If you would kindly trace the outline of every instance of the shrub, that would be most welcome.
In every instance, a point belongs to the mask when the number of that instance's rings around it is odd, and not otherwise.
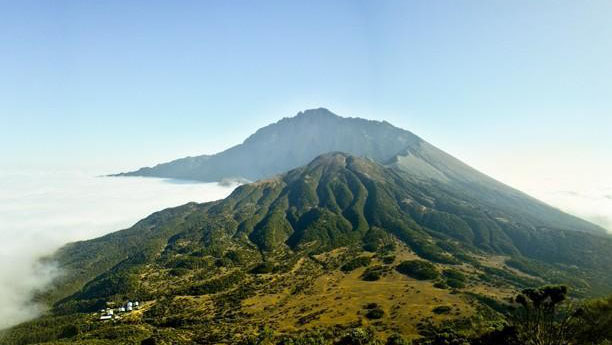
[[[374,309],[379,307],[380,306],[376,303],[372,302],[373,303],[369,303],[364,306],[365,309]]]
[[[439,274],[437,270],[434,265],[429,262],[421,260],[407,260],[409,261],[404,261],[397,266],[396,265],[396,270],[400,273],[419,280],[432,280],[438,278]]]
[[[392,264],[395,260],[395,256],[391,255],[392,256],[386,256],[382,258],[383,263],[386,264]]]
[[[367,281],[375,281],[379,280],[383,273],[383,267],[378,265],[377,266],[369,267],[366,270],[361,276],[362,280]]]
[[[257,274],[259,274],[272,273],[276,271],[276,269],[275,265],[269,262],[264,262],[260,264],[251,269],[250,273]]]
[[[378,248],[377,244],[372,242],[370,242],[365,244],[364,244],[363,248],[365,251],[372,252],[376,252]]]
[[[438,314],[445,314],[449,313],[452,309],[451,307],[447,306],[438,306],[432,310],[433,313]]]
[[[447,279],[447,280],[446,284],[450,287],[456,289],[461,289],[465,287],[465,283],[462,281],[461,281],[454,279]]]
[[[364,267],[369,265],[371,258],[366,256],[362,256],[353,259],[348,262],[342,266],[341,267],[340,269],[344,272],[350,272],[360,267]]]
[[[432,285],[435,286],[433,287],[440,289],[448,289],[449,286],[443,281],[438,281]]]
[[[443,271],[443,275],[448,279],[459,280],[457,281],[465,282],[466,280],[466,276],[461,272],[455,269],[447,269]]]
[[[379,271],[366,271],[362,276],[362,280],[367,281],[375,281],[379,280],[381,276],[381,272]]]
[[[377,308],[371,309],[367,312],[365,316],[369,319],[381,319],[384,315],[384,311],[379,307],[375,307]]]

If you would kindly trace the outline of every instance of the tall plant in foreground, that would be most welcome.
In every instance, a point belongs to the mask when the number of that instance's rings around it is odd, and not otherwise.
[[[534,289],[525,289],[516,297],[515,301],[520,305],[513,317],[512,322],[516,329],[518,338],[522,344],[529,345],[570,345],[574,343],[571,340],[575,332],[576,321],[574,322],[576,313],[572,305],[567,301],[567,294],[568,290],[566,286],[545,286]]]

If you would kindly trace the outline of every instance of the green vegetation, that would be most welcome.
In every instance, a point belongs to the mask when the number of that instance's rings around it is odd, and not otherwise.
[[[350,272],[360,267],[364,267],[369,265],[372,258],[364,256],[362,256],[353,259],[345,264],[339,268],[344,272]]]
[[[379,280],[382,276],[384,274],[388,271],[385,267],[378,265],[374,265],[376,266],[371,266],[367,268],[361,276],[362,279],[366,281],[375,281]]]
[[[268,262],[264,262],[254,267],[250,272],[254,274],[261,274],[270,273],[274,272],[277,268],[273,263]]]
[[[453,309],[449,306],[438,306],[433,309],[432,312],[436,314],[447,314]]]
[[[420,280],[432,280],[438,278],[439,274],[435,266],[429,262],[420,260],[412,260],[408,261],[404,261],[397,266],[396,265],[396,270],[401,273],[413,278]]]
[[[381,306],[376,303],[370,303],[363,307],[366,310],[365,313],[366,318],[373,320],[381,319],[384,315],[384,311],[381,307]]]
[[[225,200],[199,205],[193,203],[155,213],[129,229],[92,240],[69,244],[53,257],[66,274],[54,282],[53,289],[40,295],[39,300],[53,305],[48,315],[3,332],[0,343],[9,345],[78,343],[83,344],[162,344],[401,344],[410,339],[415,344],[511,345],[512,339],[521,339],[523,345],[532,341],[521,333],[533,332],[533,320],[548,320],[546,326],[557,332],[565,329],[564,318],[573,328],[567,344],[603,344],[610,339],[610,300],[574,301],[578,308],[570,309],[565,289],[535,287],[546,284],[568,283],[574,298],[609,293],[612,282],[612,238],[532,225],[533,219],[515,216],[482,202],[450,185],[416,179],[368,160],[342,154],[329,154],[277,178],[240,186]],[[99,321],[99,309],[111,305],[119,306],[127,300],[144,301],[142,308],[112,321]],[[523,290],[523,299],[509,301],[511,291]],[[506,344],[491,343],[492,339],[508,339]],[[363,301],[374,304],[364,310]]]
[[[368,310],[367,314],[366,312],[366,317],[369,319],[379,319],[383,317],[384,316],[384,312],[383,310],[379,308],[375,308],[375,309]]]
[[[455,269],[447,269],[443,271],[443,275],[446,279],[446,285],[447,285],[452,288],[459,289],[464,288],[467,280],[467,277],[461,272]]]
[[[201,295],[218,293],[234,286],[243,279],[244,275],[240,272],[235,272],[224,276],[190,286],[187,292],[190,295]]]

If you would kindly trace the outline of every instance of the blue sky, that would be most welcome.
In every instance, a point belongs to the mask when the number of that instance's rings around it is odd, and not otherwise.
[[[612,3],[608,1],[128,1],[31,1],[0,1],[0,169],[88,167],[105,172],[131,169],[182,156],[216,152],[238,143],[257,128],[307,108],[323,106],[342,115],[382,119],[412,131],[490,174],[508,181],[507,170],[519,166],[611,168],[612,151]],[[524,169],[517,173],[529,175],[532,171]]]
[[[217,152],[240,142],[260,127],[308,108],[325,107],[339,114],[385,120],[413,132],[486,173],[566,211],[612,229],[612,1],[541,0],[303,1],[218,1],[94,0],[54,1],[0,0],[0,220],[12,241],[0,253],[12,260],[0,260],[0,281],[15,281],[14,277],[33,277],[0,292],[10,320],[18,320],[32,310],[14,304],[41,282],[40,274],[27,269],[32,252],[53,245],[52,238],[68,240],[77,227],[81,236],[117,229],[113,221],[131,222],[156,209],[187,201],[221,197],[206,186],[165,185],[160,181],[93,179],[93,175],[130,170],[188,155]]]

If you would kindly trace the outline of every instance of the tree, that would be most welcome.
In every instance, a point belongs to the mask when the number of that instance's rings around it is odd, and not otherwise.
[[[521,343],[525,345],[572,345],[571,338],[575,331],[576,322],[574,322],[575,310],[572,305],[566,302],[567,294],[568,290],[566,286],[546,286],[535,289],[526,289],[514,299],[519,306],[511,320],[512,325],[516,328],[518,337]]]

